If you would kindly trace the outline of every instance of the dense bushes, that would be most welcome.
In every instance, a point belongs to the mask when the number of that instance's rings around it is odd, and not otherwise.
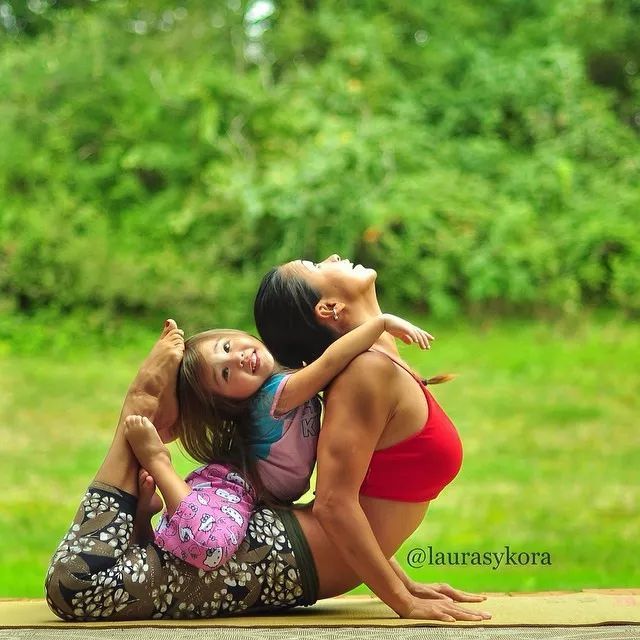
[[[318,257],[336,251],[377,267],[383,300],[389,305],[415,305],[441,315],[489,306],[505,311],[578,310],[584,305],[613,305],[633,313],[640,310],[640,208],[638,134],[640,127],[640,5],[636,2],[455,2],[323,2],[186,3],[183,9],[158,0],[141,4],[101,1],[86,7],[77,3],[29,3],[40,10],[6,23],[0,63],[0,286],[4,308],[28,313],[46,307],[63,313],[91,307],[105,322],[118,315],[177,315],[195,325],[246,323],[258,278],[270,265],[298,256]]]

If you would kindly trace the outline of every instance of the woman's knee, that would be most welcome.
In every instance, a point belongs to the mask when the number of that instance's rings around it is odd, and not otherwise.
[[[73,577],[70,571],[69,563],[65,562],[63,557],[57,552],[50,564],[45,581],[45,595],[47,604],[54,614],[64,620],[76,620],[73,609],[65,599],[63,594],[64,584],[68,584]]]
[[[79,506],[73,523],[53,555],[45,581],[45,588],[47,603],[56,615],[66,620],[83,620],[104,617],[103,604],[97,593],[117,592],[112,587],[115,577],[121,573],[124,554],[132,550],[129,542],[132,530],[136,503],[136,498],[115,488],[99,483],[92,483]]]
[[[81,556],[54,557],[48,571],[45,583],[45,591],[47,604],[56,615],[66,621],[110,621],[150,617],[153,602],[151,597],[150,580],[142,582],[142,578],[146,578],[137,563],[138,558],[133,554],[139,547],[131,547],[113,564],[104,556]],[[131,583],[137,579],[141,581],[134,597],[130,591]],[[142,567],[147,568],[146,562],[142,562]]]

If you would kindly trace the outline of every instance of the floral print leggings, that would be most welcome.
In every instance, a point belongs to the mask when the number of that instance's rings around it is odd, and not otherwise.
[[[312,603],[316,600],[317,583],[313,561],[295,518],[291,513],[262,507],[255,510],[249,522],[247,535],[238,550],[224,566],[210,572],[195,568],[151,543],[144,545],[130,544],[137,501],[137,497],[107,485],[94,482],[87,491],[69,531],[57,548],[46,576],[47,603],[56,615],[67,621],[90,621],[177,618],[204,618],[250,612],[268,611]]]

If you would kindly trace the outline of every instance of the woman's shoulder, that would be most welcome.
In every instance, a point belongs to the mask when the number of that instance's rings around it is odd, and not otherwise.
[[[365,369],[374,368],[377,372],[384,371],[390,371],[395,370],[394,362],[392,357],[381,350],[373,348],[361,353],[352,360],[347,367],[348,368],[355,366]]]
[[[342,389],[357,388],[359,393],[367,394],[367,392],[380,393],[388,396],[394,387],[389,384],[397,378],[397,368],[389,356],[377,350],[370,350],[357,355],[339,375],[335,377],[327,390],[329,396],[332,390],[336,391]]]

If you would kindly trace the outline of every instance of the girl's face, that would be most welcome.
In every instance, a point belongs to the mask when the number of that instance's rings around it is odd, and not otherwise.
[[[334,297],[344,301],[352,300],[371,290],[375,282],[377,275],[376,270],[351,263],[348,259],[342,259],[337,254],[333,254],[321,262],[316,263],[306,260],[298,260],[288,263],[284,266],[306,281],[315,289],[321,293],[324,298]]]
[[[275,363],[273,357],[262,342],[244,332],[231,332],[220,334],[198,346],[206,364],[206,368],[203,374],[206,388],[211,392],[224,397],[236,399],[245,399],[255,394],[265,381],[273,372]]]

